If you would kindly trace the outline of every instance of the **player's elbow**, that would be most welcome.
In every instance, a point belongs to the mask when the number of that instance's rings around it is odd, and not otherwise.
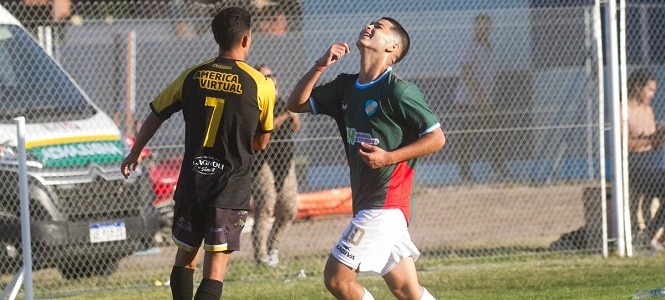
[[[443,148],[446,142],[446,138],[444,133],[442,129],[438,127],[438,129],[430,133],[430,134],[434,134],[432,136],[432,146],[434,149],[434,151],[437,151]]]
[[[288,98],[287,103],[287,109],[292,112],[295,113],[303,113],[308,112],[310,111],[308,99],[303,100],[295,96],[292,95]]]
[[[287,100],[287,109],[292,112],[296,113],[297,111],[296,112],[297,107],[296,102],[292,97],[289,97]]]
[[[252,150],[257,151],[261,151],[266,149],[268,145],[270,138],[271,134],[269,133],[257,133],[254,138],[252,142]]]
[[[261,151],[266,149],[268,145],[268,142],[258,141],[256,141],[252,143],[252,149],[255,151]]]

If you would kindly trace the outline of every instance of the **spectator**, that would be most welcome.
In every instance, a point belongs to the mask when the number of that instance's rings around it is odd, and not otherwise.
[[[274,3],[270,3],[261,9],[261,18],[259,22],[259,31],[274,36],[285,36],[289,30],[287,17],[284,11],[278,4]]]
[[[295,166],[293,162],[293,148],[292,133],[298,130],[300,126],[300,117],[286,109],[286,104],[282,98],[278,96],[275,106],[274,129],[272,136],[273,141],[270,147],[258,154],[257,158],[254,163],[255,173],[253,185],[254,213],[254,225],[252,233],[254,249],[254,256],[257,262],[273,267],[279,265],[278,251],[280,242],[296,216],[297,208],[298,185],[296,175]],[[276,74],[266,65],[262,65],[256,68],[267,77],[272,79],[277,86]],[[274,215],[274,221],[271,220]]]
[[[197,33],[194,27],[188,20],[190,12],[185,0],[170,0],[171,4],[171,18],[176,19],[175,28],[175,32],[176,36],[182,38],[187,39],[195,37]]]
[[[665,124],[657,125],[651,102],[655,95],[657,84],[656,78],[651,71],[644,69],[637,69],[628,77],[628,140],[629,162],[630,195],[644,196],[644,206],[649,207],[650,199],[656,197],[662,202],[656,214],[652,219],[647,222],[646,233],[650,239],[652,248],[657,251],[665,251],[665,248],[660,241],[663,236],[665,221],[665,211],[664,207],[665,195],[665,166],[660,165],[661,155],[658,149],[662,147],[665,142]],[[634,221],[632,226],[633,234],[638,230],[636,215],[641,212],[646,221],[650,213],[645,209],[639,209],[639,197],[631,197],[630,205],[631,217]]]
[[[457,144],[460,176],[463,182],[476,182],[471,166],[472,158],[478,154],[478,150],[482,150],[487,155],[498,178],[505,180],[512,178],[505,165],[505,161],[498,155],[498,148],[491,143],[494,139],[481,137],[480,132],[487,129],[494,108],[493,93],[496,78],[494,62],[494,46],[491,42],[490,38],[492,27],[492,19],[485,13],[479,13],[474,20],[474,36],[462,46],[459,52],[461,56],[459,64],[460,68],[460,80],[456,90],[454,109],[459,119],[458,127],[462,132]]]
[[[65,34],[64,29],[64,25],[69,19],[72,13],[72,0],[20,0],[20,4],[16,6],[10,5],[7,7],[14,16],[30,31],[33,36],[39,37],[39,27],[50,27],[52,31],[52,35],[55,49],[48,49],[48,51],[54,51],[57,55],[57,48],[64,39]],[[46,34],[49,32],[44,32],[41,34]]]
[[[199,20],[214,17],[214,14],[219,8],[218,2],[223,2],[220,0],[170,0],[171,19],[172,18],[176,20],[175,27],[175,33],[177,37],[185,39],[190,39],[204,33],[207,29],[206,24],[199,21]],[[238,0],[232,1],[228,1],[224,4],[241,6]]]
[[[59,22],[64,21],[71,15],[72,9],[72,0],[23,0],[21,1],[27,10],[24,16],[24,20],[34,22],[40,25],[45,24],[49,24],[52,22]]]
[[[274,83],[244,62],[249,52],[251,44],[251,15],[246,9],[231,7],[222,10],[215,16],[211,24],[214,38],[218,46],[218,57],[187,69],[150,103],[151,113],[143,123],[131,151],[121,164],[121,172],[126,178],[138,166],[141,151],[166,119],[181,110],[185,123],[185,150],[174,198],[173,240],[178,247],[170,278],[173,299],[192,299],[193,289],[193,275],[200,257],[199,250],[203,241],[203,277],[196,292],[196,299],[221,299],[223,283],[232,252],[240,250],[240,235],[245,224],[250,205],[252,151],[264,150],[267,146],[273,126],[273,112],[275,93]]]

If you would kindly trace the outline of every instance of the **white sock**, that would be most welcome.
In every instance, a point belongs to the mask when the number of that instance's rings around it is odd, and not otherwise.
[[[421,300],[435,300],[435,298],[428,292],[426,288],[423,287],[423,293],[421,297]]]
[[[364,294],[362,298],[362,300],[374,300],[374,298],[369,291],[365,288],[364,290]]]

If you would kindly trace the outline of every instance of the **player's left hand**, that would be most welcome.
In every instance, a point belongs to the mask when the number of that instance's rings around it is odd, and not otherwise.
[[[390,160],[389,153],[379,147],[369,144],[362,142],[361,147],[358,151],[358,153],[363,160],[373,169],[378,169],[390,165]]]

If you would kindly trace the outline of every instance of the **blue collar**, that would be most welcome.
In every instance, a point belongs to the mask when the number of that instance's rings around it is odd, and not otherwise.
[[[359,79],[356,80],[355,87],[359,89],[363,89],[367,88],[380,81],[385,77],[391,72],[392,72],[392,67],[388,67],[384,73],[377,78],[368,83],[362,84],[358,81]]]

